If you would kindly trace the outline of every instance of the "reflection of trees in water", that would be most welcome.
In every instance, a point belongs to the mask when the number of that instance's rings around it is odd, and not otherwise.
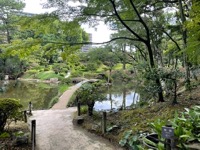
[[[120,110],[121,109],[127,109],[127,103],[126,105],[127,101],[126,103],[128,97],[126,96],[129,95],[133,95],[133,99],[132,97],[131,99],[133,102],[133,104],[131,106],[135,104],[137,96],[137,93],[133,92],[134,90],[135,92],[135,85],[131,84],[120,83],[120,82],[118,83],[116,82],[110,86],[106,87],[103,91],[104,91],[106,95],[107,93],[107,100],[110,101],[110,108],[112,111],[114,105],[117,106],[121,106]],[[119,98],[122,100],[117,100]],[[128,98],[130,99],[130,97]]]
[[[126,88],[124,86],[123,90],[123,94],[122,107],[123,110],[126,109]]]
[[[20,99],[20,102],[24,107],[25,110],[28,106],[28,103],[31,101],[33,105],[33,109],[44,109],[48,108],[48,104],[51,100],[52,98],[58,94],[58,90],[57,86],[51,86],[47,84],[43,83],[26,82],[16,81],[11,81],[8,85],[5,92],[1,93],[0,92],[0,97],[3,98],[13,98]]]

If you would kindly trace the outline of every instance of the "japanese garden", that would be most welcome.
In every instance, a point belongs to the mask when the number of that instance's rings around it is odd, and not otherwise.
[[[196,0],[81,0],[47,0],[41,6],[52,11],[45,13],[29,13],[22,11],[27,4],[22,0],[0,0],[0,149],[6,150],[53,149],[95,149],[89,141],[94,140],[98,146],[106,150],[118,149],[137,150],[146,150],[150,149],[163,150],[200,150],[200,145],[200,13],[200,1]],[[84,29],[83,25],[96,29],[98,25],[103,22],[112,32],[110,39],[103,42],[92,42],[93,35]],[[36,131],[32,131],[31,122],[36,120]],[[70,141],[74,139],[83,145],[78,146]],[[87,136],[86,141],[84,141],[82,136]],[[36,132],[36,138],[32,135]]]

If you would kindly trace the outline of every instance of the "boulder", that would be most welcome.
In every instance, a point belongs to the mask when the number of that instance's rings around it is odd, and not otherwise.
[[[78,116],[73,119],[73,124],[76,125],[80,125],[84,122],[84,118],[82,116]]]
[[[20,131],[14,135],[12,136],[14,136],[13,139],[13,145],[20,146],[21,145],[28,144],[29,138],[29,134],[28,133],[24,133],[21,131]]]

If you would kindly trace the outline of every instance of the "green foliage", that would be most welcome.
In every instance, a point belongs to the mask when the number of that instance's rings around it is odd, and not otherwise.
[[[52,67],[52,68],[56,74],[63,72],[67,72],[69,70],[67,69],[66,68],[66,64],[62,63],[54,63]]]
[[[180,145],[183,146],[183,144],[187,144],[187,143],[195,141],[200,142],[200,107],[198,106],[193,106],[192,108],[188,109],[186,107],[185,112],[183,112],[179,118],[177,114],[175,117],[171,122],[172,125],[175,129],[175,136],[178,138],[179,142]]]
[[[88,112],[88,106],[86,105],[82,105],[80,109],[81,114],[87,114]]]
[[[87,62],[86,69],[89,71],[96,71],[98,67],[97,63],[95,63],[89,62],[88,64]]]
[[[131,76],[128,71],[120,70],[118,70],[112,73],[112,79],[115,80],[119,80],[125,83],[126,83],[130,82],[133,78]]]
[[[89,79],[93,79],[97,77],[97,73],[91,72],[84,72],[83,75],[83,77]]]
[[[58,95],[54,97],[53,97],[49,103],[48,106],[48,108],[50,108],[55,104],[57,103],[59,99],[59,95]]]
[[[139,145],[141,144],[139,138],[140,140],[140,136],[138,135],[134,135],[132,134],[132,130],[128,130],[130,131],[125,131],[122,138],[119,142],[120,145],[123,146],[127,146],[131,148],[131,149],[138,150],[142,149],[143,148]]]
[[[183,112],[179,115],[176,113],[173,119],[169,120],[169,122],[172,126],[174,129],[174,134],[177,145],[176,146],[181,149],[185,149],[187,146],[187,144],[194,142],[200,142],[200,107],[198,106],[193,106],[191,109],[185,108],[185,112]],[[155,132],[157,133],[160,140],[162,139],[161,136],[162,126],[165,126],[166,122],[159,119],[155,122],[150,124],[150,125]]]
[[[0,139],[3,138],[9,138],[10,136],[11,135],[7,132],[4,132],[0,134]]]
[[[71,82],[71,78],[64,78],[61,80],[61,84],[68,85],[70,85],[72,81]]]
[[[102,86],[97,83],[86,83],[82,85],[76,92],[77,96],[81,103],[86,104],[91,102],[92,101],[96,101],[101,100],[105,98],[102,94],[101,96],[100,90],[100,86]]]
[[[93,114],[93,109],[95,102],[96,101],[100,101],[106,98],[105,97],[104,95],[100,93],[100,89],[101,83],[95,82],[93,83],[84,83],[76,92],[76,100],[80,102],[81,104],[85,104],[88,105],[88,112],[89,116],[92,116]]]
[[[0,134],[3,131],[6,123],[7,119],[11,119],[16,117],[16,114],[18,114],[19,110],[22,106],[19,102],[19,101],[14,99],[8,98],[3,98],[5,99],[0,99],[0,116],[1,114],[0,121]]]
[[[68,88],[69,86],[65,84],[60,84],[59,87],[59,93],[61,93],[65,92]]]
[[[6,75],[10,75],[9,76],[10,79],[15,79],[21,76],[26,69],[27,67],[27,63],[24,61],[20,60],[17,56],[13,57],[9,57],[11,56],[4,58],[0,58],[0,64],[1,76],[3,77],[0,77],[4,79],[5,74]]]
[[[162,131],[162,127],[166,125],[166,121],[165,120],[161,120],[159,119],[154,122],[149,124],[153,131],[158,134],[158,138],[161,139]]]
[[[200,43],[200,28],[199,23],[200,19],[200,2],[198,0],[194,0],[192,6],[192,8],[190,12],[190,18],[186,23],[186,27],[188,31],[188,46],[186,50],[189,57],[190,62],[191,62],[195,65],[200,64],[200,53],[199,49]]]
[[[55,74],[55,73],[51,71],[46,71],[48,72],[40,72],[36,74],[35,73],[35,78],[43,80],[47,80],[53,78],[58,78],[60,80],[64,78],[65,77],[63,77],[59,74]]]

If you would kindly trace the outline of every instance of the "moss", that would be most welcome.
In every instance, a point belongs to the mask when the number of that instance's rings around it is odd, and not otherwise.
[[[4,132],[0,134],[0,138],[9,138],[10,136],[10,134],[8,132]]]

